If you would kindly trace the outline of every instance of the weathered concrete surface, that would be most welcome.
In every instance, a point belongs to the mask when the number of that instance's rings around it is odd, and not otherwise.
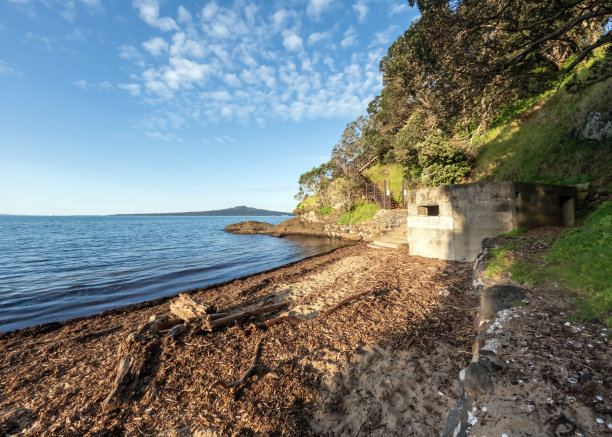
[[[529,228],[548,225],[555,226],[573,226],[576,191],[574,187],[569,187],[541,184],[529,184],[514,182],[502,182],[500,183],[482,183],[462,184],[412,190],[407,195],[407,214],[408,241],[411,255],[415,255],[461,261],[473,261],[481,249],[481,243],[484,238],[497,236],[519,227]]]

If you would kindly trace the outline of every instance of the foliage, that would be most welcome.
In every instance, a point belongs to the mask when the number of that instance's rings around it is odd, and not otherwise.
[[[344,225],[357,223],[364,222],[373,218],[380,209],[378,205],[365,202],[355,203],[350,207],[350,211],[343,214],[339,217],[338,222],[339,225]]]
[[[384,186],[384,181],[387,181],[387,189],[391,190],[392,197],[398,202],[401,200],[401,194],[403,175],[403,169],[401,165],[397,164],[390,164],[386,165],[376,164],[364,171],[363,174],[376,184],[382,191]]]
[[[308,196],[305,198],[297,205],[296,210],[299,211],[306,211],[311,210],[316,208],[319,203],[319,197],[315,194]]]
[[[612,46],[610,46],[603,52],[603,55],[594,61],[586,74],[581,76],[575,75],[567,82],[566,89],[570,94],[578,95],[592,85],[605,81],[612,76]]]
[[[363,134],[368,124],[368,119],[361,115],[358,119],[347,124],[340,141],[332,150],[332,162],[337,166],[344,169],[361,154],[365,152],[365,138]]]
[[[313,169],[300,175],[299,182],[299,192],[295,195],[295,199],[301,201],[310,195],[324,188],[328,184],[331,179],[334,167],[332,162],[322,164],[318,167],[313,167]]]
[[[515,180],[525,182],[572,184],[587,182],[612,174],[612,163],[609,152],[609,145],[578,139],[574,133],[582,128],[590,111],[607,111],[612,97],[612,77],[606,81],[593,85],[578,95],[571,95],[562,86],[559,90],[551,89],[535,99],[535,105],[524,110],[518,109],[513,113],[509,110],[503,118],[515,120],[491,129],[484,135],[476,139],[474,143],[476,157],[475,166],[472,176],[473,180],[482,182],[506,180]],[[591,66],[587,66],[573,76],[580,80],[590,74]]]
[[[612,202],[604,202],[586,221],[583,226],[565,231],[557,240],[546,255],[546,260],[550,263],[543,272],[544,276],[551,276],[560,278],[563,282],[584,292],[584,297],[577,303],[580,310],[578,317],[591,318],[602,316],[609,316],[612,311],[612,284],[610,280],[612,276],[612,236]]]
[[[316,211],[317,214],[322,215],[327,215],[333,212],[335,210],[330,206],[326,206]]]
[[[435,186],[458,183],[462,181],[470,172],[470,166],[464,151],[460,149],[450,146],[445,138],[438,133],[434,133],[417,145],[418,156],[416,165],[422,169],[421,182],[423,186]]]

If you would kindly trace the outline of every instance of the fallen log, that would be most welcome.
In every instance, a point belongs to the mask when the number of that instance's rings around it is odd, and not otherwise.
[[[381,290],[376,289],[374,290],[368,290],[364,292],[358,293],[343,299],[319,316],[318,318],[322,318],[326,317],[337,310],[341,307],[353,301],[371,294],[373,294]]]
[[[269,320],[265,322],[265,326],[268,328],[277,324],[279,324],[287,322],[296,325],[302,322],[304,320],[291,316],[281,316],[274,319]]]
[[[287,305],[287,303],[282,303],[261,307],[240,313],[234,314],[222,318],[216,319],[211,318],[213,317],[207,316],[205,317],[203,323],[203,329],[210,331],[218,327],[226,325],[235,321],[247,318],[255,315],[267,313],[276,311]]]
[[[244,384],[245,381],[251,376],[254,371],[256,367],[257,362],[261,354],[261,346],[263,339],[263,335],[259,340],[257,344],[255,349],[255,353],[254,357],[250,366],[243,374],[240,378],[232,383],[227,383],[221,379],[217,379],[211,386],[211,389],[219,385],[225,388],[225,389],[232,390],[237,388]]]
[[[170,305],[170,311],[180,319],[186,322],[196,319],[201,319],[216,312],[216,310],[214,306],[204,304],[198,300],[185,293],[181,293]]]

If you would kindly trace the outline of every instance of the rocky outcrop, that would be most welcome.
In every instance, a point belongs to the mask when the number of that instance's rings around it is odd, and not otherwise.
[[[279,237],[290,235],[319,236],[328,236],[325,232],[324,225],[319,223],[311,223],[302,221],[295,217],[284,221],[277,225],[272,225],[268,223],[256,221],[248,221],[227,225],[224,231],[237,234],[261,234]]]
[[[339,238],[356,241],[370,241],[376,237],[398,228],[406,223],[407,210],[380,210],[372,220],[366,222],[346,225],[338,225],[337,216],[317,214],[313,211],[304,213],[275,225],[256,221],[248,221],[228,225],[224,230],[231,233],[242,234],[261,234],[279,237],[290,235],[315,236],[324,237]]]
[[[587,120],[582,130],[579,131],[578,135],[580,139],[593,140],[602,143],[606,141],[612,141],[612,113],[593,111],[587,116]]]

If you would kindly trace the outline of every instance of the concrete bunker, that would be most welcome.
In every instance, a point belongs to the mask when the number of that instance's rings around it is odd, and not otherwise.
[[[410,254],[443,259],[463,261],[472,261],[480,251],[482,239],[508,232],[519,227],[530,228],[541,226],[573,226],[576,195],[576,187],[515,182],[501,182],[499,183],[479,183],[461,184],[412,190],[407,193],[408,227],[407,236]]]

